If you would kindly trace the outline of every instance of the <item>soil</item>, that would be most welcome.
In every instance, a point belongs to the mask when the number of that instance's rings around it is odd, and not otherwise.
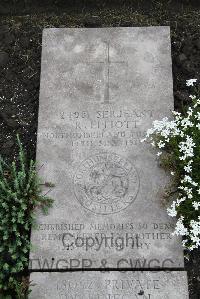
[[[1,0],[0,7],[0,153],[9,160],[13,159],[17,150],[16,141],[16,133],[20,134],[21,139],[27,150],[29,158],[35,158],[37,123],[39,95],[41,52],[42,30],[47,27],[94,27],[117,26],[136,26],[169,25],[171,29],[175,108],[182,111],[190,102],[189,91],[185,84],[186,79],[195,78],[200,79],[200,37],[199,33],[200,21],[200,1],[150,1],[146,0],[128,1],[86,1],[47,1],[15,0],[11,1]],[[190,299],[200,299],[200,261],[199,250],[189,255],[189,261],[185,260],[189,278]]]

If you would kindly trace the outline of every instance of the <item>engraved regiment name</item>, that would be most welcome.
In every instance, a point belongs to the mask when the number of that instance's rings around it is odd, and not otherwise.
[[[76,197],[83,207],[97,214],[107,214],[116,213],[128,207],[136,198],[139,188],[139,177],[137,171],[130,161],[114,153],[106,153],[97,154],[88,158],[81,163],[76,172],[74,178],[74,190]]]

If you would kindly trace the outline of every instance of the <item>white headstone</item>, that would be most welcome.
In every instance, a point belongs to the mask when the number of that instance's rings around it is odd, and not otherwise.
[[[173,107],[173,94],[169,27],[144,27],[146,28],[45,29],[43,35],[41,83],[38,130],[37,159],[41,166],[39,172],[46,182],[53,182],[55,186],[48,195],[56,200],[48,216],[38,213],[37,221],[38,229],[32,231],[31,240],[35,247],[30,254],[30,269],[109,268],[183,268],[183,254],[180,239],[171,236],[175,224],[167,214],[162,202],[162,195],[169,180],[164,170],[160,168],[154,150],[148,145],[140,142],[153,120],[170,115],[170,111]]]

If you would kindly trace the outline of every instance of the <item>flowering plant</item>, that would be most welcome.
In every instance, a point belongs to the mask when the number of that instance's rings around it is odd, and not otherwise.
[[[185,113],[180,113],[173,110],[173,119],[171,120],[166,117],[159,121],[157,120],[153,122],[153,127],[147,131],[146,136],[142,141],[150,140],[152,146],[158,148],[157,156],[159,156],[164,165],[168,167],[173,177],[176,188],[174,193],[175,197],[171,205],[167,210],[169,216],[177,218],[174,235],[179,235],[183,237],[183,246],[188,249],[192,250],[200,246],[200,164],[200,100],[198,96],[200,95],[200,89],[196,83],[198,79],[191,79],[186,81],[186,85],[194,90],[194,95],[190,95],[192,103]]]

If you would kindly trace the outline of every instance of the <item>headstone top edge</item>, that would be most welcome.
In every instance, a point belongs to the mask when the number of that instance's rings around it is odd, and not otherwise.
[[[131,30],[129,29],[136,30],[140,30],[144,29],[151,30],[158,30],[158,29],[164,32],[166,31],[170,32],[170,26],[141,26],[121,27],[115,26],[117,27],[100,27],[92,28],[77,27],[79,28],[75,27],[57,28],[59,27],[45,28],[43,30],[43,35],[47,33],[54,32],[75,31],[96,31],[102,31],[106,30],[106,31],[123,30]]]

